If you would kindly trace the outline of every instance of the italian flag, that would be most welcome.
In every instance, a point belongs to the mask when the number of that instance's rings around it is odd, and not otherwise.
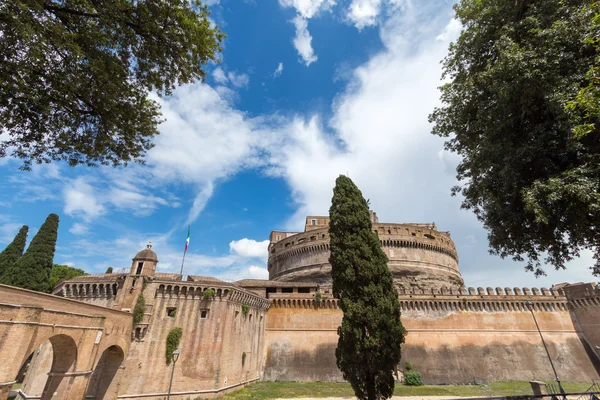
[[[184,253],[187,252],[188,248],[189,248],[190,238],[190,226],[188,226],[188,231],[186,241],[184,252]]]

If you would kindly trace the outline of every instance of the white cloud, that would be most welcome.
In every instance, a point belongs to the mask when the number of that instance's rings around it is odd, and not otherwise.
[[[308,30],[308,20],[319,15],[322,11],[329,11],[336,3],[332,0],[279,0],[280,6],[285,7],[294,8],[297,13],[296,17],[290,21],[294,24],[296,32],[293,43],[301,58],[305,65],[308,66],[313,62],[317,61],[317,57],[314,53],[312,45],[312,37]]]
[[[268,254],[268,250],[269,240],[260,241],[260,242],[251,239],[243,238],[243,239],[231,241],[229,245],[231,252],[238,255],[242,257],[251,258],[262,258],[266,260]]]
[[[187,223],[189,224],[197,219],[197,218],[204,209],[208,201],[213,193],[213,182],[208,182],[198,193],[195,198],[191,209],[189,213]]]
[[[268,279],[269,275],[268,271],[266,268],[257,266],[250,266],[247,270],[247,275],[244,277],[255,279]]]
[[[229,80],[229,81],[234,87],[238,88],[247,87],[249,83],[249,77],[246,73],[237,74],[233,72],[228,72],[227,76]]]
[[[308,66],[313,62],[317,61],[317,57],[314,53],[311,42],[312,42],[312,37],[308,30],[308,20],[302,16],[298,15],[292,21],[296,29],[296,35],[293,40],[293,44],[305,65]]]
[[[273,74],[273,77],[275,78],[280,77],[283,71],[283,64],[284,63],[280,62],[277,67]]]
[[[226,74],[221,67],[218,67],[214,69],[212,74],[215,81],[221,84],[222,84],[226,83],[228,79]]]
[[[371,26],[376,25],[378,16],[381,10],[382,0],[352,0],[351,4],[350,4],[347,16],[349,20],[353,23],[356,28],[361,29],[367,26]]]
[[[75,215],[80,216],[85,220],[89,220],[97,217],[105,213],[106,209],[104,207],[98,200],[95,190],[91,185],[87,183],[85,177],[79,177],[66,185],[63,192],[64,196],[64,212],[69,215]]]
[[[79,223],[74,223],[70,229],[69,230],[72,234],[77,235],[83,235],[88,233],[89,229],[85,224]]]
[[[289,7],[294,8],[301,17],[306,18],[312,18],[320,12],[330,10],[336,3],[332,0],[279,0],[280,5],[284,7]]]
[[[213,70],[212,74],[215,81],[221,85],[231,84],[233,86],[237,88],[241,88],[249,86],[249,76],[245,73],[240,73],[238,74],[232,71],[226,72],[219,66]]]

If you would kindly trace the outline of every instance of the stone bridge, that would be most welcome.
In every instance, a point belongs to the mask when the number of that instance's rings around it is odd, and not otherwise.
[[[132,317],[129,313],[80,302],[56,296],[4,285],[0,285],[0,400],[7,399],[12,386],[17,382],[24,382],[17,397],[30,399],[111,399],[116,398],[118,380],[116,375],[127,352],[131,341]]]

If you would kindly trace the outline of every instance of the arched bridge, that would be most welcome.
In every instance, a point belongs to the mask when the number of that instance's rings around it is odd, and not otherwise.
[[[84,303],[56,296],[4,285],[0,285],[0,361],[0,400],[6,400],[11,390],[15,390],[15,383],[22,383],[16,398],[59,399],[115,399],[119,368],[128,350],[131,339],[132,317],[130,313]]]

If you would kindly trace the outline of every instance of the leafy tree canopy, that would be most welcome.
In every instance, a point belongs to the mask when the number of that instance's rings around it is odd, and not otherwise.
[[[52,288],[50,285],[50,275],[53,265],[53,259],[56,245],[59,220],[58,214],[50,214],[30,243],[25,253],[10,267],[7,270],[2,277],[2,283],[27,289],[43,292],[49,292]]]
[[[70,279],[79,276],[87,275],[84,270],[65,265],[53,264],[50,274],[50,292],[57,285],[59,281]]]
[[[372,231],[368,205],[360,191],[348,177],[341,176],[337,178],[331,205],[329,230],[331,251],[329,261],[332,267],[333,295],[340,300],[340,306],[344,314],[342,323],[338,330],[339,339],[336,351],[337,366],[342,371],[344,379],[350,382],[358,399],[366,399],[371,400],[389,398],[394,393],[394,371],[401,358],[401,345],[404,341],[405,331],[400,320],[400,307],[397,293],[394,287],[392,275],[387,266],[387,257],[381,248],[377,234]]]
[[[157,127],[160,122],[159,104],[150,97],[150,90],[160,95],[170,94],[175,87],[204,78],[203,64],[217,60],[224,34],[209,22],[209,9],[198,0],[172,0],[166,1],[144,0],[12,0],[0,2],[0,105],[0,131],[8,131],[8,140],[0,142],[0,157],[11,156],[23,159],[23,169],[29,169],[33,162],[49,162],[53,160],[65,160],[71,165],[126,164],[132,161],[141,161],[146,151],[151,148],[151,138],[158,133]]]
[[[487,229],[491,253],[526,263],[526,268],[538,276],[545,274],[542,261],[559,269],[585,249],[594,250],[596,263],[592,268],[594,274],[600,274],[600,126],[599,77],[600,2],[587,0],[522,0],[514,1],[492,0],[463,0],[455,6],[456,16],[465,27],[458,40],[450,46],[449,54],[443,62],[444,76],[449,82],[441,87],[443,106],[431,113],[430,120],[435,123],[432,133],[448,138],[445,148],[463,157],[457,168],[457,178],[463,183],[452,192],[464,196],[462,207],[473,211]]]
[[[25,248],[28,230],[28,226],[23,226],[19,231],[13,240],[0,254],[0,277],[7,271],[9,267],[13,266],[16,261],[21,257]],[[1,278],[0,281],[1,284]]]

